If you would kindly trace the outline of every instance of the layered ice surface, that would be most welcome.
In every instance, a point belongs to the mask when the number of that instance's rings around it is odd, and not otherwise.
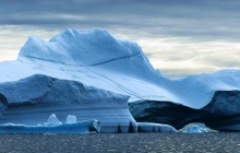
[[[50,114],[54,113],[58,116],[60,121],[69,114],[75,115],[79,121],[82,119],[95,119],[99,120],[105,131],[116,131],[118,124],[126,129],[129,124],[135,122],[128,109],[127,103],[138,101],[150,101],[169,102],[182,105],[194,109],[202,109],[210,103],[216,91],[236,91],[240,90],[240,70],[226,70],[208,74],[196,75],[174,80],[166,78],[159,72],[154,69],[142,51],[140,46],[135,42],[119,39],[112,36],[109,32],[100,29],[85,31],[69,29],[54,37],[47,42],[35,36],[31,36],[21,49],[17,60],[13,61],[8,61],[0,63],[0,122],[3,123],[8,121],[15,122],[23,122],[27,124],[36,124],[46,119]]]
[[[173,80],[163,76],[153,68],[137,43],[115,38],[105,30],[99,30],[82,31],[69,29],[54,37],[47,42],[35,36],[31,36],[22,48],[16,61],[4,62],[0,63],[0,82],[16,81],[36,74],[41,74],[60,79],[79,81],[86,85],[95,87],[121,94],[131,96],[129,101],[144,100],[150,100],[169,101],[181,104],[193,108],[201,108],[208,104],[213,96],[215,91],[232,90],[239,90],[240,86],[239,80],[240,72],[237,70],[226,70],[208,74],[190,76],[185,78]]]
[[[49,116],[48,120],[44,124],[32,125],[21,124],[7,123],[0,125],[0,133],[45,133],[72,133],[77,134],[75,133],[85,134],[93,132],[100,132],[100,125],[99,121],[95,120],[86,120],[73,123],[69,124],[70,123],[64,124],[63,124],[60,122],[55,114],[53,114]]]
[[[61,80],[49,77],[45,75],[33,75],[33,76],[13,82],[6,82],[0,86],[0,91],[2,95],[4,95],[6,102],[4,102],[5,106],[2,110],[3,114],[0,120],[2,124],[9,122],[17,124],[22,124],[32,126],[44,123],[46,119],[50,116],[45,126],[51,127],[63,125],[68,122],[77,123],[83,120],[92,120],[97,119],[101,125],[101,132],[115,132],[118,126],[127,129],[131,122],[135,123],[135,121],[130,113],[128,109],[127,101],[130,97],[123,95],[121,95],[93,87],[85,85],[79,82],[67,80]],[[69,116],[69,114],[73,114],[75,116]],[[54,113],[56,115],[50,115]]]

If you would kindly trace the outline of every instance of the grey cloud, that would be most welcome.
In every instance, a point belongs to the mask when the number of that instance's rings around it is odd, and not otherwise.
[[[193,0],[151,0],[147,1],[141,0],[122,0],[120,1],[104,0],[95,1],[91,0],[70,0],[66,1],[60,0],[43,0],[39,1],[35,0],[24,0],[20,1],[6,0],[2,0],[0,7],[0,24],[5,25],[26,25],[41,26],[42,28],[46,28],[57,26],[65,27],[78,26],[112,28],[119,28],[119,27],[131,30],[137,29],[143,31],[147,31],[148,35],[152,37],[163,34],[177,36],[185,36],[212,39],[239,39],[240,30],[238,30],[240,25],[238,21],[240,13],[240,2],[236,0],[230,1],[220,0],[216,1],[208,0],[197,1]],[[73,16],[74,18],[68,18],[65,16]]]
[[[137,41],[143,38],[152,38],[153,41],[156,38],[180,37],[191,39],[186,43],[181,44],[187,48],[175,46],[170,50],[165,50],[158,46],[151,45],[146,47],[145,52],[150,58],[157,58],[163,61],[180,62],[190,59],[198,63],[212,66],[209,70],[213,67],[217,67],[240,66],[235,58],[221,59],[225,56],[218,56],[216,50],[208,51],[216,53],[211,56],[208,54],[196,58],[195,55],[200,55],[203,48],[196,48],[197,52],[188,47],[196,45],[202,46],[205,44],[196,44],[199,42],[223,41],[236,42],[240,41],[240,23],[239,19],[240,13],[240,0],[234,0],[229,1],[223,0],[134,0],[121,0],[119,1],[107,0],[22,0],[0,0],[0,26],[13,26],[11,37],[20,33],[19,40],[13,40],[12,44],[19,42],[15,49],[19,48],[27,38],[28,35],[33,34],[39,35],[43,33],[49,37],[67,28],[77,28],[81,29],[92,28],[103,28],[108,30],[114,34],[124,34],[128,37]],[[178,69],[174,70],[165,68],[163,72],[169,75],[176,76],[193,73],[204,72],[209,69]],[[0,50],[8,48],[6,44],[0,46]],[[158,47],[155,52],[153,47]],[[23,27],[19,29],[15,27]],[[182,41],[175,40],[180,43]],[[35,32],[39,30],[42,32]]]
[[[200,1],[192,0],[160,0],[123,0],[119,1],[105,0],[87,0],[70,0],[66,1],[62,0],[43,0],[39,1],[35,0],[23,0],[19,1],[13,0],[1,0],[1,4],[0,8],[1,12],[8,14],[20,14],[33,15],[30,13],[35,13],[39,15],[44,13],[45,14],[58,13],[81,14],[92,14],[96,15],[99,14],[104,15],[119,15],[119,16],[128,14],[131,15],[135,14],[137,16],[142,17],[140,16],[157,17],[163,15],[169,17],[182,17],[186,18],[199,17],[203,16],[204,17],[208,16],[225,15],[228,13],[235,12],[239,10],[239,2],[233,0],[230,2],[223,0],[214,1],[210,0],[204,0]]]
[[[222,54],[220,52],[219,56],[217,53],[214,55],[208,56],[210,55],[206,55],[200,59],[195,60],[203,63],[208,63],[209,65],[213,65],[213,66],[222,68],[235,67],[240,67],[240,62],[237,57],[238,57],[239,54],[232,54],[232,52],[230,52],[228,53],[233,55],[227,55],[226,53]]]

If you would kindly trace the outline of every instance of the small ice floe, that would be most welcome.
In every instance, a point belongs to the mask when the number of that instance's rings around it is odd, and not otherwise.
[[[216,132],[218,131],[209,128],[203,123],[191,123],[189,124],[188,124],[181,129],[179,131],[183,133],[205,133],[212,132]]]

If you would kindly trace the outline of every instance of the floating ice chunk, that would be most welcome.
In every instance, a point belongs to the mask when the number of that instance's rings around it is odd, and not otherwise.
[[[180,130],[181,132],[186,133],[201,133],[214,132],[218,132],[215,130],[213,130],[209,128],[203,123],[191,123],[187,125]]]
[[[66,123],[69,124],[76,124],[77,122],[77,117],[73,115],[68,115],[66,119]]]
[[[62,125],[62,122],[60,121],[59,120],[55,114],[51,114],[48,119],[46,123],[44,123],[44,126],[48,127],[52,127]]]

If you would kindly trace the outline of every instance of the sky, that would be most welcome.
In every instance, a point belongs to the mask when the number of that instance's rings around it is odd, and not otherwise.
[[[31,35],[36,35],[47,41],[53,36],[63,31],[68,28],[73,28],[83,30],[88,29],[99,28],[108,30],[114,36],[135,41],[140,45],[154,67],[159,70],[165,75],[171,77],[180,77],[193,74],[207,73],[222,69],[236,68],[240,68],[240,61],[238,55],[240,55],[240,0],[234,0],[229,1],[225,0],[20,0],[0,0],[0,61],[13,60],[17,58],[19,51],[27,39]]]

